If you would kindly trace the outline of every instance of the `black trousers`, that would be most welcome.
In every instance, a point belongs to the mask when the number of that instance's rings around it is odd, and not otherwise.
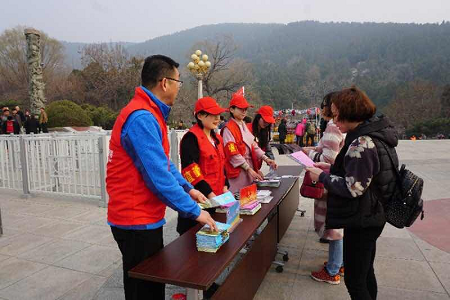
[[[303,147],[304,147],[303,142],[303,136],[295,136],[297,137],[296,141],[298,146]]]
[[[383,230],[384,226],[380,227],[344,229],[343,249],[344,253],[343,257],[345,262],[345,284],[352,300],[375,300],[377,296],[377,283],[373,267],[376,251],[376,242],[378,238]]]
[[[123,264],[123,280],[126,300],[137,300],[144,299],[165,300],[165,285],[160,283],[146,281],[129,277],[127,272],[144,260],[157,252],[164,247],[163,242],[163,231],[162,227],[151,230],[126,230],[111,226],[111,229],[114,237],[122,254]]]

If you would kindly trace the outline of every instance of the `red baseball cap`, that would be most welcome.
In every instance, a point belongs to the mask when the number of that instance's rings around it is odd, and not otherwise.
[[[208,113],[214,115],[218,115],[228,110],[226,109],[221,107],[217,104],[216,100],[210,97],[204,97],[199,99],[198,99],[195,105],[195,109],[194,113],[196,114],[201,111],[204,111]]]
[[[263,106],[256,112],[261,115],[264,121],[270,124],[274,124],[275,123],[275,119],[273,117],[273,111],[272,107],[268,106]]]
[[[237,94],[234,94],[230,101],[230,103],[229,107],[235,106],[239,108],[244,109],[250,107],[254,107],[250,105],[249,104],[246,99],[242,96]]]

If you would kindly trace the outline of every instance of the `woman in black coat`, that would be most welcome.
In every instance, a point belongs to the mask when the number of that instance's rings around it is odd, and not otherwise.
[[[398,160],[395,149],[398,142],[397,132],[388,120],[384,116],[374,117],[376,107],[365,93],[354,87],[336,93],[333,97],[332,111],[335,123],[342,133],[347,133],[344,146],[339,153],[333,165],[322,163],[315,164],[316,167],[308,168],[312,180],[322,182],[328,191],[326,229],[344,228],[344,241],[345,283],[352,300],[375,300],[377,295],[377,283],[373,267],[376,249],[376,242],[386,223],[383,206],[393,195],[396,183],[396,174],[388,155],[388,150],[398,168]]]

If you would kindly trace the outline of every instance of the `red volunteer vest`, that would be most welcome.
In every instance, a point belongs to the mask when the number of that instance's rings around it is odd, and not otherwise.
[[[187,181],[194,185],[198,183],[199,181],[204,180],[209,184],[215,194],[219,195],[223,193],[223,189],[225,185],[225,177],[224,173],[225,163],[225,157],[222,137],[216,133],[216,136],[219,141],[217,148],[213,146],[200,126],[196,124],[188,131],[195,135],[197,139],[200,151],[200,157],[198,167],[200,168],[200,172],[196,171],[196,163],[191,164],[182,170],[183,175]]]
[[[241,171],[241,167],[239,166],[236,168],[233,167],[230,162],[231,157],[238,154],[245,155],[247,146],[243,140],[241,131],[238,125],[232,119],[226,123],[225,127],[229,129],[235,139],[235,143],[229,141],[225,147],[225,155],[226,157],[225,168],[228,178],[234,178],[238,177]],[[251,157],[253,165],[253,168],[257,168],[258,164],[258,160],[255,151],[252,145],[251,152]]]
[[[134,97],[126,107],[122,109],[114,125],[112,132],[109,149],[106,183],[109,196],[108,211],[108,221],[115,225],[143,225],[157,222],[164,218],[166,205],[157,198],[146,186],[142,176],[121,144],[121,136],[122,128],[130,114],[137,110],[145,109],[151,113],[156,119],[162,131],[162,145],[167,158],[168,169],[170,168],[169,151],[169,143],[167,133],[167,127],[163,115],[157,106],[141,88],[136,88]]]

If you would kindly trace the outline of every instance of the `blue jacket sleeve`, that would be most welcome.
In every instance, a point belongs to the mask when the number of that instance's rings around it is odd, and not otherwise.
[[[132,159],[136,167],[142,175],[146,185],[160,200],[173,209],[179,212],[182,217],[187,218],[196,219],[200,214],[200,208],[197,204],[185,191],[190,189],[185,180],[183,188],[180,184],[181,176],[170,161],[170,171],[168,168],[168,162],[162,146],[162,133],[155,117],[147,111],[143,110],[139,110],[131,114],[128,118],[122,130],[121,137],[121,142],[123,147],[127,153]]]

